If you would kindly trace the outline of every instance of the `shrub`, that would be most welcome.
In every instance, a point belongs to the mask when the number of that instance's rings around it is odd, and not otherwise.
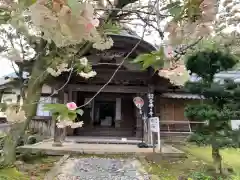
[[[219,147],[226,148],[240,148],[240,130],[235,130],[224,136],[218,135],[222,137],[221,138],[215,137],[220,140],[218,140]],[[208,134],[198,133],[193,133],[193,134],[189,136],[188,141],[189,142],[195,143],[196,145],[201,146],[209,145],[211,144],[210,137]]]
[[[236,148],[240,148],[240,129],[238,130],[231,131],[233,132],[231,134],[232,140],[234,143]]]
[[[37,143],[37,140],[35,136],[29,136],[27,140],[27,144],[33,144]]]
[[[199,146],[211,144],[209,142],[209,136],[202,134],[193,133],[188,139],[189,142],[192,142]]]
[[[213,177],[205,174],[206,173],[200,172],[193,172],[190,176],[191,179],[194,180],[213,180]]]
[[[20,138],[17,143],[17,146],[23,146],[24,144],[24,139],[22,138]]]

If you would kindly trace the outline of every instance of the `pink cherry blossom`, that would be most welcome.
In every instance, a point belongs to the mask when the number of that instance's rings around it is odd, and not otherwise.
[[[95,27],[98,27],[100,22],[99,21],[97,18],[95,18],[91,20],[91,24]]]
[[[164,52],[166,57],[169,58],[173,58],[173,48],[171,46],[167,46],[169,47],[164,48]]]
[[[87,33],[88,32],[90,32],[94,27],[95,26],[91,23],[88,23],[86,26]]]
[[[77,109],[77,105],[73,102],[70,102],[66,104],[67,108],[70,110],[76,110]]]

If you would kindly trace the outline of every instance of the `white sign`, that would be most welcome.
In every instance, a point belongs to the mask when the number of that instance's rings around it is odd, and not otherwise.
[[[236,130],[240,129],[240,120],[231,120],[231,122],[232,130]]]
[[[150,124],[150,130],[153,132],[159,132],[159,118],[157,117],[151,117],[153,118],[149,118]]]
[[[142,108],[144,104],[144,100],[140,97],[135,97],[133,100],[134,103],[137,108],[141,109]]]
[[[152,138],[152,133],[157,133],[158,142],[157,146],[160,153],[161,152],[161,148],[160,133],[159,118],[160,117],[152,117],[150,118],[149,119],[150,132],[151,138],[151,144],[153,143]]]

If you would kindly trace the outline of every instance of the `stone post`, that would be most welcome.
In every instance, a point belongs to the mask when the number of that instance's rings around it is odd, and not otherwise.
[[[62,146],[62,142],[61,135],[62,134],[61,129],[56,126],[56,119],[53,118],[52,121],[53,121],[54,131],[54,139],[53,146]]]
[[[53,140],[54,138],[53,146],[62,146],[62,141],[64,141],[64,130],[57,127],[56,124],[57,120],[56,117],[52,117],[52,120],[53,124],[52,124],[54,131],[54,135]],[[64,103],[64,89],[62,89],[62,90],[58,92],[58,103]],[[53,90],[54,92],[54,89]]]

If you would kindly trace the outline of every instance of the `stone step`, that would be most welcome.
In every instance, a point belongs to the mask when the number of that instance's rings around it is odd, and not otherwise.
[[[128,137],[132,137],[134,134],[134,130],[132,129],[121,129],[115,128],[117,129],[113,128],[93,128],[95,129],[91,128],[93,129],[80,129],[75,132],[75,135],[84,136],[111,136]]]
[[[79,137],[73,136],[75,137],[66,137],[66,142],[72,142],[86,144],[127,144],[136,145],[141,142],[140,140],[132,138],[122,138],[124,139],[118,138],[97,138],[93,137],[89,138]]]

